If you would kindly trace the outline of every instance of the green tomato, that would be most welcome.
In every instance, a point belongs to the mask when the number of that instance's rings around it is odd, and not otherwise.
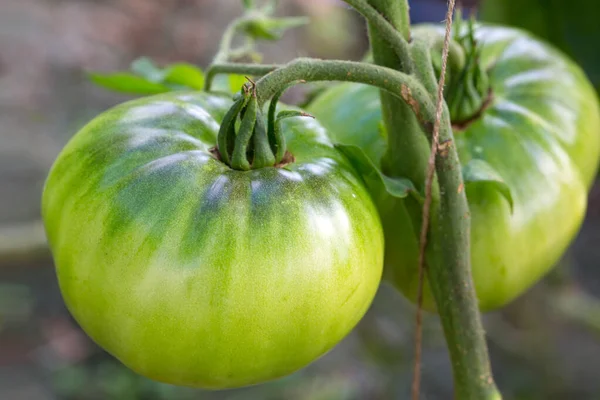
[[[91,338],[133,370],[152,379],[175,384],[207,388],[229,388],[253,384],[280,377],[304,367],[336,345],[362,317],[376,293],[383,268],[383,234],[377,211],[361,180],[343,156],[332,146],[323,128],[312,120],[295,118],[282,124],[294,162],[282,168],[271,167],[244,172],[230,169],[211,154],[223,115],[232,103],[229,99],[204,93],[177,92],[135,100],[116,107],[97,117],[72,138],[53,165],[43,193],[42,212],[62,294],[68,309]]]
[[[594,91],[581,69],[556,50],[519,30],[500,27],[477,26],[476,37],[482,48],[481,61],[488,72],[493,94],[492,101],[481,115],[464,129],[455,129],[455,143],[463,166],[473,159],[483,160],[494,168],[511,190],[514,206],[512,211],[506,198],[489,186],[467,185],[467,193],[471,214],[471,249],[472,271],[481,309],[490,310],[504,305],[522,293],[547,272],[560,258],[578,231],[586,209],[587,192],[596,174],[600,149],[600,113]],[[386,133],[380,128],[381,113],[378,89],[368,86],[353,84],[341,84],[326,91],[307,108],[331,132],[334,142],[361,146],[376,165],[380,165],[387,147]],[[418,284],[417,266],[418,242],[407,210],[401,200],[392,199],[385,193],[372,193],[378,204],[386,237],[385,277],[410,298],[415,300]],[[443,36],[443,29],[422,25],[413,30],[414,37],[433,32]],[[431,294],[426,286],[425,308],[435,309]]]

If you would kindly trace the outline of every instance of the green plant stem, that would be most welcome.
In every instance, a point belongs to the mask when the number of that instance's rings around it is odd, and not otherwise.
[[[383,118],[388,136],[388,150],[383,160],[382,170],[390,176],[406,177],[412,180],[419,191],[423,192],[426,175],[427,159],[423,156],[429,152],[429,146],[410,107],[390,94],[381,92],[381,101]],[[400,59],[398,53],[389,45],[389,37],[374,22],[369,22],[368,27],[372,53],[375,64],[408,73],[413,61],[409,53],[404,59]],[[381,14],[397,31],[405,41],[410,41],[410,21],[407,2],[403,0],[367,0],[369,4]],[[420,211],[420,205],[407,201],[407,205],[411,210],[410,215],[418,215]],[[417,228],[420,221],[413,221]]]
[[[437,95],[438,87],[436,80],[435,73],[432,67],[432,61],[430,49],[423,41],[415,41],[411,46],[411,54],[415,63],[416,68],[415,73],[432,97]]]
[[[455,40],[451,40],[449,44],[448,69],[447,74],[455,74],[460,72],[464,68],[466,61],[466,57],[465,52],[461,45]],[[444,39],[439,35],[431,32],[427,34],[419,34],[419,41],[424,42],[430,49],[439,52],[441,55]]]
[[[261,78],[256,83],[259,106],[261,107],[277,93],[295,83],[325,81],[341,81],[368,84],[384,90],[412,107],[424,127],[431,131],[435,114],[434,104],[427,91],[415,76],[404,73],[388,68],[360,62],[332,60],[323,60],[308,58],[299,58],[280,67]]]
[[[274,64],[256,64],[234,63],[218,63],[210,66],[210,67],[206,73],[204,88],[205,91],[210,91],[215,77],[220,74],[241,74],[255,76],[262,76],[267,74],[280,67],[280,65]]]
[[[434,295],[448,344],[452,362],[455,385],[455,397],[461,399],[499,399],[500,395],[495,386],[492,376],[484,333],[480,318],[477,298],[471,273],[470,258],[470,214],[462,177],[460,161],[455,146],[448,108],[442,103],[438,103],[434,133],[430,140],[432,147],[429,163],[433,164],[434,159],[440,191],[439,202],[431,202],[431,222],[424,216],[423,224],[430,222],[430,245],[426,253],[431,262],[428,270],[430,286]],[[438,102],[443,100],[444,76],[440,76],[439,84],[436,80],[429,52],[423,47],[416,45],[413,50],[421,81],[430,92],[436,87]],[[449,42],[452,13],[449,8],[446,41]],[[428,183],[433,180],[433,168],[428,176]],[[427,238],[421,237],[422,247],[427,243]],[[447,60],[447,48],[441,59]],[[447,65],[442,61],[442,73]]]
[[[500,400],[501,396],[495,385],[491,370],[485,336],[480,317],[477,298],[471,273],[470,256],[470,214],[461,173],[461,165],[454,144],[453,134],[447,109],[445,109],[440,128],[439,139],[440,147],[436,158],[435,165],[440,191],[439,203],[432,203],[432,217],[430,229],[430,245],[427,251],[429,283],[436,302],[449,350],[453,369],[456,399],[473,400]]]
[[[374,8],[388,21],[392,24],[405,40],[410,42],[411,38],[411,33],[409,7],[408,1],[404,0],[365,0]]]
[[[223,63],[228,61],[232,43],[236,33],[243,26],[248,23],[248,18],[244,16],[234,20],[229,24],[224,32],[220,42],[219,49],[217,53],[213,59],[212,64]]]
[[[402,72],[409,73],[413,72],[414,67],[410,55],[409,45],[406,37],[400,34],[396,28],[381,15],[374,7],[369,4],[367,0],[343,0],[361,14],[368,22],[372,26],[377,30],[377,34],[385,38],[386,43],[391,47],[403,64],[401,70]],[[409,19],[406,23],[410,24]],[[405,15],[403,11],[400,14]]]
[[[485,338],[481,323],[470,267],[470,216],[462,179],[461,166],[455,149],[448,110],[445,106],[440,124],[439,141],[443,147],[435,161],[438,188],[431,188],[431,218],[430,245],[427,250],[428,270],[430,284],[440,315],[452,361],[455,386],[455,399],[501,399],[492,377]],[[407,177],[422,191],[426,181],[426,173],[430,151],[427,141],[417,128],[415,119],[410,117],[408,111],[415,111],[416,107],[410,102],[401,102],[396,98],[382,92],[381,97],[383,117],[388,133],[388,151],[384,166],[388,174]],[[368,0],[406,39],[410,41],[410,23],[408,15],[408,2],[404,0]],[[384,31],[380,31],[376,25],[369,23],[369,31],[374,61],[378,64],[400,70],[407,65],[390,46]],[[417,74],[430,95],[437,83],[429,65],[422,65],[428,61],[422,48],[416,47],[413,54],[417,56]],[[431,117],[427,110],[425,124],[422,117],[415,112],[431,143],[435,116]],[[404,202],[414,216],[415,204]],[[429,108],[417,99],[421,111]]]

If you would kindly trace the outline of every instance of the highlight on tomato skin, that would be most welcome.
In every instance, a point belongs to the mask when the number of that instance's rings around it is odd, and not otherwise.
[[[310,118],[287,118],[281,128],[294,161],[284,166],[238,171],[217,159],[213,152],[221,119],[233,102],[227,97],[199,92],[175,92],[130,101],[100,114],[71,139],[54,164],[44,187],[42,213],[65,305],[88,335],[98,344],[134,371],[155,380],[180,385],[216,389],[253,385],[289,374],[319,358],[346,336],[366,312],[379,286],[383,263],[383,234],[377,211],[360,178],[329,141],[323,128]]]
[[[475,37],[480,53],[480,68],[487,72],[491,91],[480,113],[467,123],[455,125],[455,143],[463,168],[473,161],[484,163],[493,170],[510,197],[497,186],[466,182],[466,191],[471,213],[471,256],[473,277],[481,309],[487,311],[502,307],[526,291],[557,263],[579,230],[586,210],[588,192],[596,175],[600,151],[600,111],[594,90],[582,70],[559,51],[518,29],[478,24],[475,29]],[[379,93],[376,88],[358,84],[342,83],[323,92],[307,108],[331,133],[332,141],[361,147],[375,164],[381,166],[387,150],[387,133],[382,131]],[[414,233],[405,227],[411,223],[411,216],[403,200],[395,199],[378,188],[371,188],[371,193],[378,204],[386,237],[386,270],[383,276],[409,298],[415,300],[417,293],[417,272],[418,240]],[[413,27],[414,38],[442,37],[443,29],[437,26],[423,25]],[[425,285],[425,308],[435,310],[433,297]]]

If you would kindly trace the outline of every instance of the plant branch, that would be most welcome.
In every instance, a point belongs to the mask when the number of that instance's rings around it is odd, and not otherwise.
[[[256,64],[234,63],[218,63],[210,66],[206,73],[204,89],[206,91],[210,91],[215,77],[220,74],[236,74],[256,76],[263,76],[273,71],[281,66],[276,64]]]
[[[470,268],[470,218],[458,156],[453,146],[453,136],[447,107],[443,107],[443,113],[439,114],[435,108],[431,116],[429,107],[405,88],[401,102],[385,93],[381,94],[383,118],[388,132],[388,152],[384,159],[386,174],[408,177],[417,185],[425,185],[430,199],[431,221],[419,221],[431,226],[431,244],[427,250],[428,272],[432,289],[444,329],[452,360],[456,399],[499,399],[500,395],[493,381]],[[376,24],[369,22],[369,30],[374,61],[380,65],[401,70],[406,64],[390,46],[385,34]],[[410,37],[408,13],[408,2],[404,0],[367,0],[409,41]],[[417,56],[416,74],[428,93],[432,93],[439,87],[435,81],[431,63],[420,45],[415,45],[411,56]],[[434,160],[438,179],[436,183],[431,177],[433,173],[427,142],[411,118],[410,112],[414,112],[431,143],[432,148],[441,155]],[[416,227],[420,225],[417,216],[421,212],[418,205],[404,201]],[[437,120],[441,145],[437,145],[433,127]],[[456,64],[461,64],[460,53],[454,47]]]
[[[443,95],[450,40],[454,0],[449,0],[441,70],[437,95],[436,116],[433,134],[430,138],[431,150],[428,165],[426,188],[427,195],[423,211],[423,219],[419,263],[419,302],[422,302],[422,289],[428,229],[431,229],[431,245],[427,252],[433,262],[428,269],[429,281],[440,315],[452,361],[455,386],[455,399],[500,399],[501,395],[497,389],[493,380],[485,338],[478,307],[478,302],[471,273],[470,256],[470,213],[462,179],[461,166],[455,146],[448,109],[443,101]],[[437,174],[440,193],[439,204],[431,203],[431,192],[434,179],[434,164]],[[432,77],[433,73],[420,75],[427,79]],[[430,228],[430,214],[433,221]],[[430,87],[433,82],[425,85]]]
[[[435,72],[432,67],[432,61],[430,49],[424,41],[414,41],[411,45],[411,54],[415,63],[415,73],[432,97],[437,96],[438,88],[438,83],[436,80]]]
[[[212,64],[223,63],[228,61],[231,48],[234,37],[238,30],[243,26],[248,23],[248,19],[245,15],[232,21],[227,27],[222,37],[219,45],[219,49],[212,62]]]
[[[407,74],[388,68],[359,62],[332,60],[322,60],[307,58],[299,58],[263,76],[256,84],[258,100],[261,107],[273,96],[293,83],[303,81],[309,82],[324,81],[341,81],[361,83],[375,86],[387,92],[409,106],[413,111],[425,129],[431,133],[433,129],[433,124],[435,117],[435,106],[427,91],[415,76]]]
[[[408,42],[403,35],[372,6],[365,0],[343,0],[361,14],[378,33],[392,48],[403,65],[400,70],[407,73],[413,72],[414,68],[409,48]]]
[[[411,30],[410,23],[409,5],[407,0],[366,0],[369,4],[379,12],[401,35],[408,43],[411,39]]]
[[[466,62],[466,57],[465,52],[461,45],[455,40],[451,39],[449,42],[448,68],[450,73],[461,71],[464,67]],[[427,34],[419,34],[419,40],[427,44],[430,49],[442,52],[444,44],[444,39],[437,34],[429,31]]]
[[[461,170],[461,165],[454,144],[454,140],[448,110],[444,108],[440,129],[435,168],[437,174],[440,194],[439,203],[433,202],[432,206],[427,269],[430,286],[436,302],[449,350],[453,369],[456,399],[475,400],[500,400],[501,396],[496,387],[492,375],[485,336],[481,321],[470,265],[470,213],[465,193]]]
[[[415,117],[412,107],[396,97],[386,92],[380,92],[382,115],[388,138],[388,147],[380,166],[387,175],[394,177],[406,177],[414,183],[418,191],[422,193],[425,180],[426,162],[426,156],[429,146],[421,128],[420,123]],[[390,45],[389,36],[374,19],[368,21],[369,36],[373,58],[375,64],[403,72],[407,72],[407,66],[414,66],[414,62],[409,53],[407,57],[401,58],[397,51]],[[410,20],[407,0],[366,0],[407,42],[411,40],[410,27]],[[403,201],[412,218],[412,222],[415,227],[420,226],[420,218],[421,204],[410,200]]]

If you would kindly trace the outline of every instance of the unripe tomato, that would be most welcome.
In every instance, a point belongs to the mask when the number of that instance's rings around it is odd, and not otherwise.
[[[481,62],[489,77],[492,91],[491,100],[477,117],[464,127],[454,127],[455,147],[464,166],[471,160],[482,160],[495,169],[510,189],[514,203],[512,211],[507,199],[493,187],[466,186],[471,215],[471,256],[473,276],[481,309],[488,310],[502,306],[521,294],[549,270],[560,258],[578,231],[585,213],[587,192],[596,174],[600,150],[600,112],[594,90],[581,69],[558,51],[520,30],[483,25],[476,28],[476,39],[481,48]],[[387,134],[380,129],[381,113],[378,89],[368,86],[353,84],[340,84],[323,93],[307,108],[332,134],[333,142],[361,146],[374,163],[380,166],[387,149]],[[401,200],[394,199],[385,193],[371,193],[377,198],[386,236],[386,278],[410,298],[416,299],[418,280],[417,272],[418,239],[410,225],[411,219]],[[443,28],[422,25],[413,30],[414,38],[423,35],[443,35]],[[432,310],[436,307],[427,286],[424,306]]]
[[[91,338],[133,370],[153,379],[174,384],[208,388],[229,388],[253,384],[280,377],[300,369],[332,348],[355,326],[370,305],[380,281],[383,262],[383,234],[375,206],[348,162],[331,144],[323,128],[312,120],[296,118],[282,124],[294,161],[284,166],[241,171],[231,169],[212,154],[222,117],[233,102],[213,94],[178,92],[134,100],[99,115],[72,138],[53,165],[44,189],[42,212],[61,290],[68,309]]]

